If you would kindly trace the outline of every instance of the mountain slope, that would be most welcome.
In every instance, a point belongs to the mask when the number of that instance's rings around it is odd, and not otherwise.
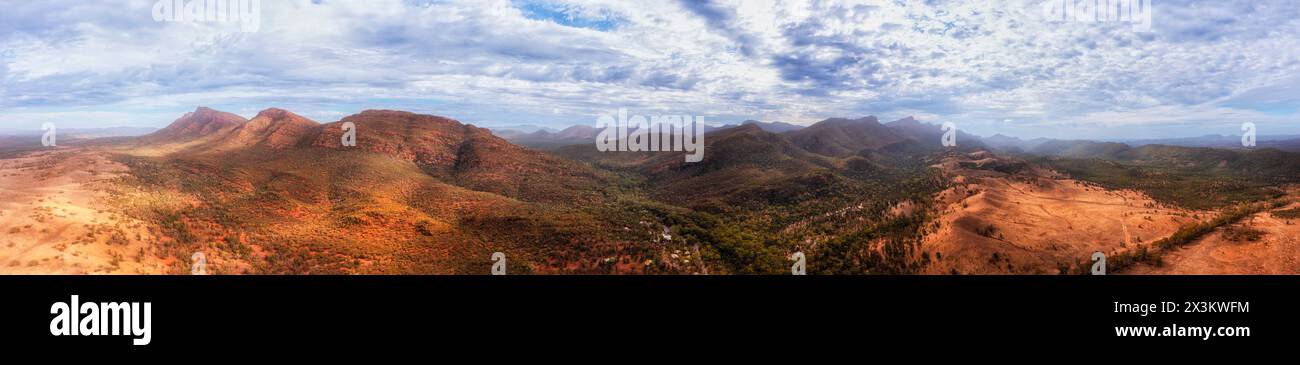
[[[575,125],[554,134],[558,139],[572,139],[581,140],[586,139],[590,140],[595,138],[599,132],[597,129],[591,126],[583,125]]]
[[[415,163],[435,176],[474,190],[486,191],[526,200],[543,201],[562,201],[572,199],[587,201],[598,197],[601,186],[606,186],[601,175],[588,167],[540,152],[525,149],[493,135],[490,131],[443,117],[385,110],[368,110],[333,123],[323,125],[311,146],[348,151],[352,148],[342,146],[342,127],[344,123],[352,123],[356,126],[357,150],[386,155]]]
[[[244,118],[232,113],[223,112],[204,107],[199,107],[193,112],[188,113],[176,120],[167,127],[156,132],[140,137],[144,143],[173,143],[189,141],[213,135],[225,130],[235,128],[247,122]]]
[[[1057,156],[1073,158],[1113,158],[1119,154],[1129,150],[1129,146],[1121,143],[1067,140],[1049,140],[1024,150],[1032,154]]]
[[[304,139],[316,133],[319,123],[285,110],[273,108],[261,112],[251,120],[236,129],[230,131],[231,135],[223,139],[223,145],[230,147],[240,147],[244,148],[258,146],[274,149],[282,149],[296,147],[302,143]]]
[[[893,149],[901,151],[910,151],[922,153],[929,151],[935,151],[947,148],[943,144],[943,138],[947,132],[942,125],[921,122],[910,116],[902,119],[884,124],[899,135],[910,141],[908,146],[892,146]],[[981,137],[967,133],[958,129],[955,138],[956,147],[965,150],[977,149],[987,147]]]
[[[803,129],[782,134],[791,142],[808,151],[828,156],[839,157],[845,157],[860,153],[865,150],[875,150],[891,144],[907,140],[905,136],[900,135],[894,130],[880,123],[874,116],[851,120],[842,118],[827,119]]]
[[[796,131],[805,128],[802,126],[781,122],[765,122],[753,120],[747,120],[741,124],[744,125],[756,125],[765,131],[778,134],[788,132]]]
[[[645,260],[660,260],[659,251],[646,248],[654,236],[644,231],[615,230],[654,219],[630,213],[608,203],[617,195],[620,182],[585,165],[513,145],[483,129],[442,117],[395,111],[369,110],[323,126],[284,110],[268,109],[246,124],[224,128],[177,149],[160,149],[152,145],[115,149],[113,159],[130,169],[130,175],[105,187],[115,199],[110,211],[145,221],[158,232],[156,253],[182,266],[194,251],[205,252],[214,270],[225,273],[484,273],[491,263],[486,260],[495,251],[511,252],[511,272],[687,272],[693,268],[674,265],[645,266]],[[342,146],[343,123],[355,124],[357,146]],[[619,258],[619,264],[606,265],[588,257]]]
[[[746,204],[758,201],[774,201],[792,197],[769,195],[795,178],[832,167],[834,163],[829,159],[802,150],[779,135],[764,131],[757,126],[751,124],[706,134],[704,159],[698,163],[686,163],[681,153],[663,153],[642,164],[639,169],[657,189],[659,198],[673,202],[689,202],[701,199],[720,199],[731,204]]]

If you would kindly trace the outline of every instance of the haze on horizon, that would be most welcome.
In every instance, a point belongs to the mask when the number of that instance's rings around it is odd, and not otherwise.
[[[34,129],[49,121],[65,128],[125,126],[161,127],[200,105],[250,116],[267,107],[281,107],[325,123],[367,109],[394,109],[440,115],[487,127],[528,124],[556,128],[594,122],[597,116],[624,107],[637,114],[702,114],[718,125],[751,119],[808,125],[825,118],[876,115],[884,122],[909,116],[931,123],[950,121],[972,134],[1065,138],[1167,138],[1240,133],[1241,122],[1255,122],[1261,135],[1300,134],[1300,3],[1281,0],[1200,2],[1155,0],[1151,32],[1139,32],[1126,22],[1051,22],[1042,15],[1042,1],[805,1],[423,0],[315,0],[263,1],[258,32],[242,33],[237,23],[155,22],[151,14],[155,0],[0,2],[0,128]]]

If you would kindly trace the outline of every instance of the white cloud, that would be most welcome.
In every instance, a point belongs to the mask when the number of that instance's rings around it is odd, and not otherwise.
[[[481,124],[588,124],[598,114],[622,107],[660,111],[807,123],[834,116],[915,114],[926,120],[960,121],[980,132],[1011,134],[1044,126],[1142,127],[1178,125],[1178,133],[1210,133],[1218,122],[1271,121],[1295,123],[1294,83],[1300,75],[1300,4],[1282,0],[1196,3],[1157,0],[1152,34],[1135,33],[1126,23],[1050,23],[1041,18],[1040,1],[786,1],[736,0],[705,2],[587,0],[533,0],[563,15],[554,19],[523,10],[530,1],[482,0],[265,1],[260,32],[240,33],[237,24],[155,23],[148,13],[153,1],[65,1],[13,3],[0,17],[0,123],[25,128],[58,118],[92,117],[72,111],[115,113],[113,117],[94,116],[95,124],[160,125],[201,104],[241,112],[274,106],[289,108],[326,122],[370,106],[434,113]]]

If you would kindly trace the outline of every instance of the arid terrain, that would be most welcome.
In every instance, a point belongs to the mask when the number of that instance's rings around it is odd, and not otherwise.
[[[1292,275],[1300,274],[1300,217],[1295,216],[1300,206],[1293,204],[1285,208],[1254,214],[1238,223],[1216,229],[1213,233],[1181,248],[1170,252],[1164,257],[1162,266],[1140,265],[1125,273],[1134,274],[1183,274],[1216,275],[1249,274]]]
[[[0,274],[189,274],[200,254],[206,272],[218,274],[486,274],[494,252],[507,253],[512,274],[788,274],[791,254],[805,252],[810,274],[1085,274],[1091,253],[1104,251],[1115,274],[1295,274],[1298,255],[1294,185],[1300,177],[1296,154],[1274,150],[1236,151],[1202,148],[1071,141],[1024,141],[961,135],[962,147],[942,147],[939,127],[909,118],[882,124],[875,118],[834,118],[806,127],[757,123],[723,126],[707,134],[705,161],[685,164],[680,152],[597,152],[579,128],[544,142],[546,152],[518,146],[484,129],[443,117],[373,109],[323,124],[281,109],[266,109],[251,119],[202,107],[157,132],[137,138],[85,139],[46,149],[26,140],[6,139],[0,151]],[[356,146],[342,143],[346,125],[356,127]]]
[[[154,253],[152,242],[156,241],[148,223],[120,214],[104,200],[106,195],[96,188],[129,171],[126,167],[108,160],[102,154],[88,152],[80,148],[58,148],[0,161],[0,219],[0,232],[4,233],[0,245],[0,259],[5,273],[25,274],[150,274],[166,272],[167,262]]]
[[[942,210],[938,232],[927,235],[922,248],[934,252],[935,263],[927,267],[926,273],[987,273],[1056,274],[1069,271],[1078,259],[1099,251],[1110,253],[1126,251],[1173,233],[1182,225],[1194,221],[1193,217],[1206,213],[1166,206],[1139,192],[1126,190],[1110,190],[1085,182],[1071,179],[1037,167],[1025,166],[1013,174],[959,167],[963,164],[999,163],[995,158],[986,157],[980,160],[944,161],[943,168],[954,176],[954,186],[942,192],[937,200]]]

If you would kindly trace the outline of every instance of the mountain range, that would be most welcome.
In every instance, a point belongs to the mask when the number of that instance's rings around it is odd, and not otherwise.
[[[566,146],[591,143],[600,131],[594,127],[586,125],[575,125],[558,131],[546,128],[509,127],[493,129],[494,134],[518,145],[544,150],[552,150]],[[775,133],[781,133],[800,129],[804,127],[782,122],[764,122],[753,120],[748,120],[738,124],[728,124],[720,126],[706,125],[704,129],[706,133],[732,128],[744,125],[755,125],[764,130]],[[524,129],[533,129],[525,133]]]
[[[494,251],[507,253],[512,273],[725,274],[781,273],[791,252],[806,252],[813,273],[898,274],[925,273],[1073,273],[1090,253],[1101,249],[1121,256],[1158,252],[1151,240],[1174,235],[1183,225],[1236,222],[1210,219],[1216,209],[1290,197],[1292,184],[1300,183],[1300,157],[1277,149],[1240,150],[1110,142],[980,137],[959,132],[956,146],[944,146],[942,126],[906,118],[882,124],[876,117],[827,119],[806,127],[753,121],[708,130],[703,162],[686,163],[681,152],[599,152],[591,141],[597,130],[584,126],[520,133],[484,129],[444,117],[389,110],[368,110],[324,124],[282,109],[265,109],[252,118],[200,107],[162,129],[140,137],[91,140],[44,151],[38,146],[15,146],[0,156],[0,180],[15,193],[0,210],[0,229],[12,230],[17,251],[0,250],[0,257],[33,272],[182,273],[195,252],[203,252],[214,271],[223,273],[484,274]],[[52,235],[29,227],[53,223],[65,227]],[[75,257],[57,242],[74,241]],[[61,181],[57,191],[44,188],[50,181]],[[123,264],[125,250],[139,259]],[[343,143],[355,131],[355,144]]]

